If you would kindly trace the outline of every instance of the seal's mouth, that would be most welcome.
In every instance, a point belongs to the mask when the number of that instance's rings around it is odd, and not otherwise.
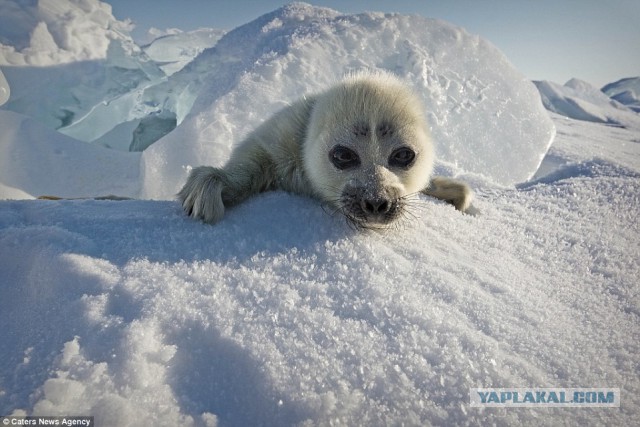
[[[401,216],[404,209],[403,198],[368,197],[363,193],[359,192],[345,191],[340,198],[340,209],[350,223],[357,228],[380,228],[393,222]]]

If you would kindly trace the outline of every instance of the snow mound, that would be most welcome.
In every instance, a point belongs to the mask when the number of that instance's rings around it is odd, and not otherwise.
[[[631,142],[638,134],[625,129],[557,118],[558,137],[549,153],[568,163],[563,172],[520,188],[489,187],[477,195],[482,216],[461,215],[445,203],[422,197],[411,220],[389,233],[351,231],[342,218],[325,213],[315,201],[278,192],[263,194],[237,207],[214,228],[185,217],[176,201],[5,201],[0,203],[0,297],[3,325],[0,331],[0,414],[91,414],[100,426],[331,425],[633,425],[640,415],[639,344],[640,300],[637,293],[640,253],[638,211],[640,207],[640,145]],[[622,409],[481,409],[469,407],[469,387],[620,387]],[[629,167],[615,163],[616,156],[625,157]]]
[[[438,156],[454,174],[464,172],[480,174],[503,184],[511,184],[528,179],[536,170],[553,137],[553,126],[540,102],[534,86],[512,67],[500,52],[483,40],[447,23],[414,16],[372,13],[344,16],[335,11],[298,3],[287,6],[227,33],[214,48],[204,52],[183,70],[173,75],[167,82],[151,89],[158,95],[171,93],[171,100],[158,101],[175,111],[180,126],[143,153],[144,193],[146,197],[164,198],[176,191],[184,179],[189,167],[204,164],[220,165],[224,163],[234,145],[253,128],[276,111],[306,93],[318,91],[340,79],[347,73],[364,68],[389,70],[408,81],[420,95],[426,105]]]
[[[571,79],[564,86],[548,81],[540,81],[534,82],[539,90],[544,106],[550,111],[579,120],[633,127],[640,130],[640,117],[629,108],[588,83],[577,79]]]
[[[116,20],[112,14],[111,5],[97,0],[78,0],[70,1],[48,0],[36,1],[4,1],[0,3],[0,65],[8,65],[21,66],[25,65],[42,66],[49,66],[78,61],[102,59],[106,58],[110,44],[115,40],[121,41],[130,49],[137,50],[137,45],[127,36],[132,27],[130,22]]]
[[[635,77],[631,78],[627,78],[608,84],[602,88],[603,92],[613,99],[625,105],[634,111],[640,113],[640,77]]]
[[[112,194],[123,196],[136,196],[139,192],[139,154],[116,151],[78,141],[51,130],[32,119],[9,111],[0,111],[0,128],[2,132],[0,139],[0,198],[29,198],[34,196],[49,195],[64,197],[81,197]]]

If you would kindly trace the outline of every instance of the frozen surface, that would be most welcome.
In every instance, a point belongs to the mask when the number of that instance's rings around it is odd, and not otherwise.
[[[86,142],[96,141],[121,123],[149,114],[149,108],[139,103],[140,93],[145,87],[166,76],[157,64],[148,57],[129,35],[132,24],[114,19],[109,5],[95,0],[63,1],[53,0],[0,2],[0,65],[11,87],[11,98],[2,108],[32,117],[46,126]],[[111,140],[103,144],[107,146],[120,147],[119,141]],[[125,145],[129,148],[131,137]]]
[[[633,111],[577,79],[565,86],[542,85],[562,97],[589,122],[546,115],[536,91],[491,45],[449,24],[415,17],[373,14],[343,16],[335,11],[295,3],[230,32],[169,78],[155,61],[134,45],[105,5],[92,1],[0,2],[0,53],[12,55],[14,66],[2,67],[12,86],[8,110],[21,105],[20,113],[0,109],[0,198],[28,198],[44,194],[72,197],[112,194],[172,199],[190,166],[224,163],[233,145],[271,113],[306,92],[319,90],[350,71],[365,68],[392,70],[422,93],[437,144],[441,170],[466,177],[474,186],[479,216],[462,215],[446,204],[424,197],[415,203],[411,216],[393,231],[358,233],[315,201],[280,192],[263,194],[232,210],[213,227],[186,218],[175,201],[0,201],[0,414],[93,414],[99,426],[330,425],[633,425],[640,416],[640,300],[637,287],[640,274],[640,132]],[[469,387],[618,387],[622,390],[621,409],[478,409],[469,407]],[[55,128],[79,137],[102,125],[97,143],[122,149],[146,147],[159,125],[169,127],[178,127],[140,154],[108,149],[60,134]],[[61,38],[57,26],[74,29],[83,21],[94,35],[120,28],[103,51],[101,39]],[[96,51],[80,59],[76,43]],[[622,94],[633,90],[632,82],[617,82]],[[83,74],[80,88],[68,83]],[[558,135],[547,153],[556,126]]]
[[[120,45],[113,43],[109,58],[114,62],[103,60],[76,62],[45,67],[2,67],[11,88],[11,96],[3,109],[27,115],[53,130],[57,130],[76,139],[87,142],[95,141],[121,123],[148,115],[154,109],[146,107],[138,102],[142,90],[157,79],[163,76],[162,72],[155,64],[144,59],[142,54],[131,55],[122,50]]]
[[[640,112],[640,77],[634,77],[630,78],[625,78],[607,85],[602,88],[602,91],[612,98],[632,109],[636,112]]]
[[[21,114],[0,109],[0,197],[25,198],[46,194],[70,197],[113,194],[171,199],[191,165],[224,163],[235,143],[274,111],[307,92],[320,90],[347,72],[363,68],[392,70],[422,93],[438,148],[440,171],[462,175],[474,185],[479,216],[462,215],[443,203],[424,197],[414,205],[412,215],[394,231],[356,233],[339,217],[328,214],[316,201],[280,192],[261,195],[234,209],[213,228],[185,217],[176,201],[0,201],[0,414],[91,414],[101,426],[320,425],[452,425],[587,424],[632,425],[640,416],[640,304],[639,293],[640,127],[636,127],[637,113],[587,84],[574,79],[565,86],[538,84],[568,103],[584,122],[546,114],[534,86],[524,80],[493,47],[449,24],[415,17],[372,14],[344,16],[334,11],[297,4],[273,12],[231,32],[170,77],[170,66],[181,66],[177,37],[161,39],[173,59],[164,61],[129,45],[125,36],[109,46],[103,58],[45,67],[3,67],[13,85],[8,109],[22,106]],[[469,387],[620,387],[622,409],[481,410],[469,407]],[[146,149],[142,154],[99,147]],[[625,94],[634,88],[627,81],[616,86]],[[96,11],[95,2],[86,1],[84,12]],[[102,136],[87,145],[89,130]],[[77,88],[71,84],[78,75],[85,76]],[[557,126],[557,140],[546,151]]]
[[[49,195],[64,197],[81,197],[112,194],[123,196],[136,196],[139,192],[139,153],[128,153],[112,150],[78,141],[51,130],[32,119],[9,111],[0,111],[0,194],[1,198],[18,199]]]
[[[640,130],[640,116],[631,108],[616,100],[615,96],[611,96],[586,82],[576,79],[572,79],[563,85],[547,81],[539,81],[535,82],[541,96],[543,103],[548,110],[561,115],[579,120],[610,124],[633,128]],[[618,93],[614,90],[621,82],[611,84],[610,90],[612,94]],[[629,95],[630,88],[620,92]]]
[[[7,102],[10,96],[10,87],[4,75],[0,69],[0,106],[1,106]]]
[[[143,47],[144,52],[154,61],[159,64],[166,75],[171,75],[183,68],[204,50],[214,46],[220,38],[224,35],[225,31],[216,29],[203,28],[194,31],[184,32],[177,30],[169,34],[162,35]]]
[[[0,413],[53,415],[73,413],[92,414],[100,426],[153,426],[274,425],[596,425],[633,425],[640,416],[640,300],[638,294],[640,243],[637,213],[640,208],[640,134],[633,130],[555,117],[558,135],[542,165],[547,169],[533,181],[510,189],[487,182],[476,188],[479,216],[461,215],[448,205],[425,197],[415,205],[412,218],[391,232],[356,233],[342,219],[326,213],[316,201],[279,192],[265,194],[229,211],[221,223],[211,227],[185,217],[176,201],[2,201],[0,209]],[[479,409],[469,407],[469,387],[618,387],[622,390],[621,409]]]

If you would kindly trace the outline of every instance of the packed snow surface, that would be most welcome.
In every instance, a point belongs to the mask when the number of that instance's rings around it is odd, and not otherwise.
[[[424,196],[412,203],[410,215],[390,231],[356,232],[338,215],[324,210],[319,202],[283,192],[264,193],[231,210],[213,227],[189,219],[174,200],[42,200],[0,201],[0,415],[94,415],[98,426],[357,425],[633,425],[640,416],[640,297],[637,279],[640,275],[640,130],[626,110],[623,123],[609,121],[612,105],[577,80],[567,87],[575,98],[589,102],[588,113],[607,120],[580,121],[543,111],[537,91],[489,44],[445,23],[414,17],[374,14],[343,16],[334,11],[296,3],[228,33],[215,45],[170,77],[157,77],[161,67],[140,51],[112,50],[102,64],[123,84],[100,109],[87,108],[115,82],[106,78],[99,88],[89,83],[75,93],[88,121],[117,124],[103,136],[137,133],[138,148],[152,140],[146,130],[174,119],[178,127],[140,153],[112,150],[61,134],[41,117],[56,117],[43,107],[41,116],[0,109],[0,196],[18,199],[44,194],[73,197],[111,194],[171,199],[191,165],[224,163],[234,144],[276,109],[307,92],[320,90],[348,71],[366,68],[390,70],[409,81],[424,98],[440,155],[439,171],[462,175],[474,187],[476,215],[462,215],[446,204]],[[470,387],[620,387],[621,408],[514,409],[469,407]],[[32,68],[8,68],[12,96],[37,98],[37,92],[25,92]],[[73,63],[50,75],[52,84],[80,65]],[[72,2],[95,12],[95,1]],[[74,121],[76,132],[86,132],[86,121]],[[110,67],[114,59],[125,67]]]
[[[93,414],[100,426],[174,425],[391,425],[583,424],[632,425],[640,415],[640,340],[639,257],[640,135],[629,130],[556,117],[558,136],[549,153],[549,173],[513,189],[487,183],[476,185],[478,216],[462,215],[450,206],[425,197],[415,202],[410,220],[387,232],[355,233],[341,217],[328,214],[316,201],[280,192],[263,194],[234,209],[215,227],[187,218],[176,201],[5,201],[0,204],[0,297],[3,326],[0,330],[0,414]],[[622,408],[563,409],[481,409],[469,407],[469,387],[620,387]]]

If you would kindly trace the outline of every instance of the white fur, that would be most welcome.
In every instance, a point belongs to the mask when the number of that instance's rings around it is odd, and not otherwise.
[[[352,180],[373,190],[391,187],[397,187],[402,195],[417,193],[428,185],[433,166],[434,158],[432,145],[420,102],[405,85],[392,75],[386,73],[364,74],[360,73],[348,78],[318,97],[310,119],[304,149],[305,166],[311,181],[324,200],[336,200],[346,181]],[[359,153],[362,159],[362,167],[348,172],[336,170],[331,164],[327,155],[330,149],[337,141]],[[388,154],[401,145],[408,145],[418,154],[417,161],[409,171],[392,171],[385,167]],[[393,138],[382,140],[373,130],[385,122],[393,124],[396,133]],[[352,138],[353,124],[367,124],[371,134],[365,138]]]
[[[277,113],[251,133],[235,150],[225,168],[200,167],[193,170],[178,196],[187,214],[210,223],[218,222],[223,216],[225,207],[234,205],[259,192],[280,189],[317,198],[333,206],[358,225],[365,227],[394,220],[402,212],[406,198],[420,192],[449,201],[459,210],[467,210],[472,194],[465,184],[442,177],[431,179],[434,156],[424,112],[418,98],[398,79],[390,74],[365,72],[351,76],[320,94],[306,97]],[[338,168],[329,153],[336,146],[344,147],[358,155],[358,167]],[[405,168],[392,165],[391,157],[396,150],[407,150],[416,154],[411,166]]]

